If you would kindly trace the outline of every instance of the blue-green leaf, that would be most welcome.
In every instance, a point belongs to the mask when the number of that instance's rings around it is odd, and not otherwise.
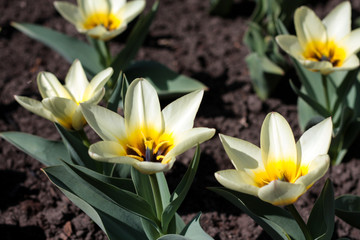
[[[43,164],[47,166],[56,165],[62,164],[61,159],[68,162],[72,162],[70,156],[65,146],[62,142],[49,140],[33,135],[20,132],[4,132],[0,134],[1,137],[22,151],[41,162]]]
[[[325,184],[320,195],[317,200],[310,214],[307,225],[312,236],[313,237],[318,240],[330,240],[333,234],[334,228],[334,223],[335,213],[334,206],[335,208],[334,199],[334,192],[332,184],[330,180],[328,179]]]
[[[76,59],[79,59],[83,66],[85,70],[93,76],[97,73],[104,69],[100,62],[98,55],[95,49],[86,43],[82,41],[72,37],[66,35],[48,28],[33,24],[23,23],[17,23],[13,22],[11,25],[28,36],[34,39],[39,41],[56,51],[71,63]]]
[[[336,216],[337,216],[349,224],[359,229],[360,229],[360,220],[359,222],[360,216],[360,196],[350,195],[342,195],[335,200],[335,212]]]
[[[202,228],[200,225],[200,219],[201,213],[198,213],[186,226],[181,233],[181,235],[185,236],[187,239],[196,240],[200,239],[203,240],[212,240],[213,238],[208,235]]]
[[[136,78],[143,77],[150,81],[157,91],[160,96],[176,96],[191,92],[197,90],[202,89],[206,89],[206,86],[198,81],[189,77],[179,74],[171,70],[165,66],[157,62],[151,61],[139,61],[134,63],[128,68],[125,71],[127,78],[132,80]]]

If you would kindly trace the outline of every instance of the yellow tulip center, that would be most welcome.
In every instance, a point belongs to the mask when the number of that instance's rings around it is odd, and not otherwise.
[[[145,135],[143,131],[140,131],[140,134],[131,134],[135,137],[130,137],[126,145],[126,153],[128,157],[134,158],[140,161],[156,162],[160,162],[163,164],[167,164],[170,159],[163,161],[166,155],[173,147],[173,143],[174,141],[172,136],[168,134],[163,134],[158,137],[156,134],[151,134]]]
[[[98,26],[102,26],[106,28],[108,31],[112,31],[116,29],[120,26],[121,22],[121,21],[118,17],[111,13],[110,14],[104,13],[95,13],[93,14],[88,16],[83,25],[85,29],[89,30],[94,28]]]
[[[345,49],[336,45],[334,41],[330,41],[325,43],[323,42],[317,41],[313,41],[308,43],[303,54],[304,57],[309,60],[321,62],[322,61],[327,61],[331,63],[334,67],[341,67],[346,57],[346,53]]]
[[[288,160],[280,160],[268,161],[268,163],[265,167],[265,170],[258,171],[254,171],[254,179],[256,187],[262,187],[266,185],[275,180],[278,180],[286,182],[293,183],[300,177],[306,175],[308,172],[308,166],[303,166],[297,167],[296,162],[290,159]]]

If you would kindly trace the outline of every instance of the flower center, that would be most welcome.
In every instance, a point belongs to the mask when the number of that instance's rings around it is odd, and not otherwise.
[[[309,60],[321,62],[322,61],[327,61],[331,63],[334,67],[341,67],[346,57],[346,54],[345,49],[336,45],[334,41],[330,41],[326,43],[325,43],[318,41],[314,41],[309,43],[308,43],[305,50],[303,54],[304,57]]]
[[[142,137],[141,140],[133,144],[129,143],[126,146],[126,152],[128,157],[134,158],[140,161],[156,162],[160,162],[163,164],[167,164],[170,159],[165,162],[164,160],[165,156],[173,147],[173,139],[169,136],[162,135],[161,137],[157,138],[145,137],[144,133],[141,133]]]
[[[276,160],[274,161],[268,161],[268,163],[265,167],[266,170],[254,171],[254,179],[256,187],[262,187],[266,185],[275,180],[278,180],[286,182],[293,183],[300,177],[306,175],[308,172],[308,166],[301,166],[298,168],[295,161],[291,160]]]
[[[89,30],[101,25],[107,29],[108,31],[112,31],[116,29],[120,26],[121,22],[121,20],[113,14],[111,12],[110,14],[104,13],[95,13],[93,14],[88,16],[83,25],[85,29]]]

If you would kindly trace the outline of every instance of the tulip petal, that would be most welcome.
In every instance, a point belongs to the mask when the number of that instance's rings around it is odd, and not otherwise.
[[[86,101],[92,98],[94,94],[102,89],[110,78],[113,73],[113,69],[112,68],[108,68],[104,70],[95,75],[94,77],[87,86],[84,93],[83,100],[84,101]]]
[[[158,134],[163,132],[164,128],[164,124],[163,117],[161,112],[160,105],[157,93],[155,89],[149,82],[144,79],[135,79],[130,85],[127,91],[125,99],[125,105],[124,110],[125,122],[128,135],[140,130],[145,131],[142,133],[146,136],[152,136],[153,133]]]
[[[78,0],[78,3],[79,7],[84,15],[84,16],[88,16],[93,14],[100,13],[108,14],[110,12],[110,8],[109,3],[107,0]]]
[[[261,157],[261,152],[260,148],[246,141],[232,137],[220,134],[219,136],[225,150],[232,163],[237,170],[252,169],[264,168]]]
[[[167,132],[171,132],[174,134],[188,130],[193,128],[194,120],[202,99],[203,95],[203,90],[199,91],[196,91],[188,94],[176,100],[163,109],[162,113],[163,113],[166,128],[165,131]]]
[[[174,148],[171,149],[166,155],[162,162],[168,162],[170,158],[177,156],[191,148],[211,138],[215,133],[215,129],[203,128],[194,128],[180,134],[180,135],[175,136]]]
[[[109,0],[110,4],[110,8],[112,13],[117,13],[121,8],[125,6],[126,2],[126,0]]]
[[[56,9],[60,14],[61,16],[71,23],[75,25],[78,25],[79,22],[83,22],[84,20],[77,6],[73,4],[68,2],[56,1],[55,0],[54,5]]]
[[[346,54],[349,56],[359,51],[360,47],[360,40],[359,42],[360,36],[360,28],[357,29],[353,31],[344,38],[341,42],[341,46],[345,47],[346,49]]]
[[[279,46],[287,53],[296,58],[304,59],[303,58],[302,53],[303,55],[303,50],[299,42],[297,37],[292,35],[280,35],[276,37],[276,40]]]
[[[97,160],[109,159],[113,158],[117,158],[121,156],[125,156],[126,152],[122,145],[117,142],[111,141],[101,141],[91,145],[89,148],[89,155],[93,158]]]
[[[118,141],[126,138],[124,118],[118,114],[107,109],[103,107],[93,105],[81,104],[80,107],[85,118],[88,123],[91,127],[103,140],[112,141]]]
[[[318,156],[309,163],[308,168],[308,172],[306,175],[302,176],[296,180],[296,184],[300,183],[309,188],[318,180],[325,175],[329,168],[330,162],[329,156],[326,154],[324,155],[320,155]]]
[[[259,189],[260,188],[256,187],[254,181],[244,172],[232,169],[228,169],[230,170],[225,170],[219,171],[215,173],[215,177],[220,184],[229,189],[240,192],[257,196]]]
[[[294,18],[295,27],[297,36],[299,40],[299,42],[303,49],[306,49],[307,43],[314,41],[327,42],[327,35],[325,27],[321,21],[312,10],[304,6],[299,8],[295,11]]]
[[[359,57],[358,59],[357,55],[354,54],[349,56],[348,57],[342,65],[342,66],[334,68],[336,70],[351,70],[357,68],[359,65]]]
[[[72,127],[72,118],[78,106],[77,105],[74,101],[64,98],[54,97],[50,97],[52,98],[47,98],[42,100],[42,103],[44,107],[52,113],[58,123],[59,123],[66,128],[71,129]]]
[[[278,180],[275,180],[264,186],[259,189],[258,194],[259,198],[264,201],[268,202],[274,205],[288,205],[293,203],[306,191],[306,187],[302,184],[295,184]]]
[[[79,106],[78,106],[75,111],[73,115],[72,116],[72,125],[73,129],[78,130],[84,129],[83,128],[86,123],[86,121],[83,115]]]
[[[85,104],[90,105],[97,105],[102,99],[105,94],[105,88],[104,88],[94,93],[92,97],[86,101],[82,102]]]
[[[261,145],[262,159],[264,163],[265,169],[268,164],[271,165],[271,162],[276,161],[293,161],[297,163],[296,165],[299,165],[301,159],[296,159],[297,157],[296,146],[293,134],[291,129],[287,121],[279,114],[275,112],[268,114],[265,119],[262,125],[261,132],[261,138],[260,136]]]
[[[127,22],[127,23],[134,19],[137,16],[144,10],[145,6],[145,1],[143,0],[135,0],[133,1],[127,2],[125,6],[121,8],[118,12],[119,16]]]
[[[72,99],[71,95],[68,91],[59,81],[54,74],[53,74],[49,72],[42,72],[38,74],[37,79],[37,84],[39,89],[40,95],[41,93],[42,98],[55,97],[60,97],[65,98]]]
[[[22,106],[26,109],[44,118],[54,122],[55,120],[54,116],[52,114],[49,110],[45,109],[41,102],[37,100],[32,99],[27,97],[21,96],[15,96],[15,100]]]
[[[329,149],[332,135],[332,123],[331,118],[327,118],[309,129],[302,135],[297,143],[297,147],[298,157],[300,157],[302,165],[308,165],[312,161],[319,155],[327,154]]]
[[[127,25],[124,21],[117,29],[110,31],[108,31],[104,28],[106,31],[101,34],[98,34],[99,38],[104,41],[107,41],[115,37],[121,33],[126,30],[127,26]]]
[[[329,38],[337,41],[340,40],[348,34],[350,33],[351,29],[351,7],[350,3],[346,1],[336,6],[323,20],[323,22],[326,27],[327,32]]]
[[[65,79],[65,85],[72,95],[77,103],[83,102],[82,101],[85,90],[89,84],[84,70],[79,60],[76,59],[71,66],[69,70]]]
[[[131,165],[144,174],[152,174],[158,172],[164,172],[170,170],[173,165],[174,161],[170,161],[169,163],[165,164],[163,164],[159,162],[154,162],[136,161]]]

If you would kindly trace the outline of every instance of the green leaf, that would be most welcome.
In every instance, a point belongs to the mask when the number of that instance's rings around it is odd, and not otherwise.
[[[261,56],[256,53],[251,53],[245,59],[249,69],[252,82],[254,88],[259,98],[263,100],[267,99],[272,92],[276,87],[283,76],[284,73],[282,69],[265,56]]]
[[[108,102],[107,108],[112,111],[115,112],[117,112],[117,110],[121,103],[122,101],[122,106],[124,105],[126,92],[129,84],[125,75],[121,71],[116,82],[116,84],[115,89],[114,89]]]
[[[63,164],[60,159],[71,163],[71,159],[66,148],[62,142],[49,140],[33,135],[20,132],[4,132],[0,134],[0,136],[7,141],[22,151],[41,162],[43,164],[47,166]]]
[[[196,151],[192,160],[185,174],[176,188],[172,194],[170,198],[170,203],[164,210],[162,216],[162,229],[167,230],[169,224],[171,220],[174,216],[176,212],[185,198],[192,183],[196,173],[199,164],[200,158],[200,151],[199,146],[198,144]]]
[[[139,217],[124,210],[117,205],[112,201],[108,199],[98,191],[87,184],[78,175],[70,173],[65,166],[53,166],[42,169],[50,180],[72,201],[90,217],[101,229],[107,233],[110,240],[124,239],[145,239],[145,235],[142,229]]]
[[[360,196],[350,195],[342,195],[335,200],[335,212],[336,216],[337,216],[349,224],[356,228],[360,229],[360,220],[359,222],[360,216]]]
[[[114,70],[114,76],[117,76],[120,72],[125,70],[133,59],[141,46],[142,45],[149,30],[149,28],[157,12],[159,3],[157,0],[153,5],[151,11],[145,16],[141,16],[132,30],[127,40],[124,48],[116,57],[111,64]]]
[[[24,23],[17,23],[13,22],[11,25],[28,36],[32,38],[41,42],[54,50],[64,57],[65,59],[71,63],[76,59],[79,59],[83,66],[85,70],[93,76],[97,73],[104,69],[100,62],[100,61],[96,51],[94,48],[84,42],[56,31],[52,30],[48,28],[37,25]]]
[[[159,238],[157,239],[159,240],[192,240],[189,238],[185,237],[181,235],[173,234],[168,234],[163,236]]]
[[[212,238],[201,228],[200,223],[200,219],[201,213],[198,213],[186,226],[181,233],[181,235],[183,235],[187,238],[193,240],[199,240],[197,239],[206,240],[210,240],[214,239]]]
[[[158,221],[151,206],[145,201],[145,199],[133,193],[119,188],[115,186],[99,180],[79,170],[71,164],[64,164],[68,167],[69,171],[73,171],[73,173],[77,175],[83,179],[86,183],[88,185],[96,189],[113,201],[119,206],[137,215],[150,221],[156,226]]]
[[[300,228],[293,217],[285,210],[281,208],[265,202],[254,196],[238,192],[233,191],[222,187],[211,187],[210,190],[222,196],[251,217],[257,223],[274,239],[291,239],[303,240],[305,239],[302,232]]]
[[[206,86],[196,80],[186,76],[177,73],[171,70],[165,66],[157,62],[149,61],[138,61],[131,65],[125,72],[128,79],[133,79],[143,77],[150,81],[157,91],[160,96],[175,96],[182,95],[186,93],[201,89],[206,89]]]
[[[151,209],[155,209],[155,205],[154,198],[151,185],[149,178],[149,176],[145,174],[143,174],[136,169],[132,167],[131,170],[131,178],[134,184],[136,191],[136,193],[147,201],[151,208]]]
[[[80,139],[80,137],[74,132],[71,133],[59,124],[55,123],[56,128],[61,136],[65,145],[69,152],[72,158],[78,165],[85,166],[91,169],[96,171],[97,167],[96,161],[91,158],[90,157],[88,153],[88,147],[85,146]]]
[[[307,225],[311,234],[314,238],[318,240],[324,240],[331,239],[334,231],[335,206],[334,199],[334,192],[332,184],[329,178],[325,184],[320,195],[317,200],[310,214]]]

